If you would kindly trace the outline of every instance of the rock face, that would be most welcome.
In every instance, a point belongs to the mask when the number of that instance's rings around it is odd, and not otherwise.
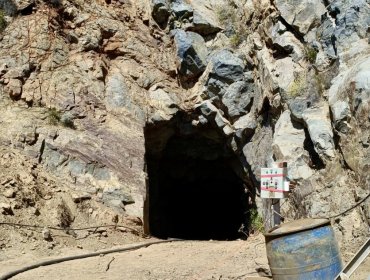
[[[295,122],[293,124],[290,111],[286,111],[282,113],[282,114],[276,124],[272,147],[274,152],[275,157],[277,161],[285,161],[293,163],[289,168],[289,178],[292,180],[299,180],[306,179],[313,175],[313,170],[309,166],[309,153],[304,148],[305,137],[306,138],[304,129],[303,125]]]
[[[317,0],[294,1],[280,0],[276,0],[276,8],[280,11],[281,15],[288,24],[297,29],[300,33],[305,34],[311,29],[318,26],[320,24],[321,16],[327,12],[324,5],[321,1]]]
[[[312,108],[306,109],[303,116],[304,121],[309,131],[310,137],[313,142],[316,152],[323,157],[334,157],[335,153],[335,150],[333,136],[329,114],[329,110],[328,106],[321,106],[323,107]]]
[[[200,75],[206,69],[207,61],[208,51],[204,41],[203,37],[196,33],[190,32],[186,32],[182,30],[176,30],[175,37],[175,41],[177,52],[178,62],[179,66],[178,69],[179,73],[188,79],[194,78]]]
[[[12,189],[18,184],[35,186],[35,197],[55,201],[48,192],[51,185],[45,187],[45,193],[37,188],[43,181],[33,175],[35,169],[53,179],[70,197],[72,203],[89,203],[121,215],[144,217],[144,202],[148,194],[144,132],[149,125],[156,133],[150,141],[159,155],[173,136],[179,134],[186,138],[196,132],[206,139],[214,141],[239,160],[229,163],[244,185],[253,206],[263,213],[259,193],[259,170],[277,161],[288,161],[289,177],[296,185],[281,212],[286,220],[304,217],[327,217],[345,211],[369,193],[370,132],[369,35],[369,6],[367,1],[321,1],[317,0],[235,1],[186,0],[116,1],[65,1],[61,2],[25,1],[0,1],[0,7],[9,15],[6,29],[1,33],[0,56],[1,109],[0,148],[6,151],[0,161],[3,167],[16,169],[22,165],[9,159],[13,152],[30,165],[29,170],[19,175],[13,184],[6,177],[1,185],[0,211],[8,217],[19,214],[20,201],[27,196],[22,188]],[[357,248],[368,233],[370,213],[366,206],[353,209],[349,216],[341,215],[335,221],[336,232],[343,248]]]
[[[167,23],[168,18],[170,14],[170,13],[167,1],[165,0],[153,0],[151,1],[152,7],[152,16],[157,23],[161,25]]]

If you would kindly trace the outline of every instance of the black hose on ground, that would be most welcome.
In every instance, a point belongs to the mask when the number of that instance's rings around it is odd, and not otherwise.
[[[146,247],[156,244],[166,243],[178,241],[182,241],[182,239],[169,239],[165,240],[162,240],[149,242],[132,246],[121,248],[112,249],[90,253],[59,258],[44,261],[27,266],[23,267],[7,273],[1,276],[0,275],[0,280],[6,280],[11,278],[19,274],[39,267],[51,265],[63,262],[68,261],[87,258],[92,257],[108,254],[135,250]]]

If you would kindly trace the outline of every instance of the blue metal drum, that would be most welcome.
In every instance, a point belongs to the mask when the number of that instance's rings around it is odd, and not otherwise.
[[[270,267],[274,280],[333,280],[338,275],[342,268],[342,264],[339,249],[331,226],[329,220],[325,219],[303,219],[283,224],[277,228],[273,228],[270,232],[265,234],[267,255]]]

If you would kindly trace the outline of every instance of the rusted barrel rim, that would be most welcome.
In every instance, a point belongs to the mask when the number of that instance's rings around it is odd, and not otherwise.
[[[266,237],[284,235],[292,233],[297,232],[303,231],[316,228],[325,225],[330,224],[330,220],[326,219],[321,219],[305,218],[307,219],[302,219],[286,223],[278,226],[271,229],[266,233],[264,234]]]

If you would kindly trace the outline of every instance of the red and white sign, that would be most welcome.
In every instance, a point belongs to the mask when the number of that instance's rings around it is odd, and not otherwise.
[[[287,179],[287,167],[274,167],[272,168],[261,168],[261,198],[270,198],[279,199],[284,198],[284,193],[289,191],[289,183]]]

